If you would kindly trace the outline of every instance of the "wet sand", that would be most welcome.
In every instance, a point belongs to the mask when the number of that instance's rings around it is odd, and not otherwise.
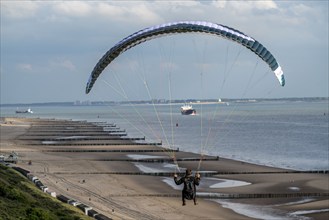
[[[18,166],[28,170],[38,177],[52,191],[78,200],[92,207],[99,212],[113,219],[255,219],[259,218],[270,219],[279,216],[298,220],[302,216],[311,217],[315,219],[329,219],[329,181],[328,174],[306,173],[270,167],[262,166],[226,159],[206,156],[200,163],[201,183],[198,189],[198,205],[194,206],[192,201],[187,201],[187,206],[181,206],[181,186],[174,186],[172,176],[175,172],[184,172],[185,168],[198,169],[200,155],[187,152],[173,152],[158,146],[139,143],[138,145],[124,136],[118,136],[119,132],[113,132],[115,128],[106,128],[112,131],[110,136],[95,125],[85,122],[79,122],[59,120],[12,118],[1,119],[1,154],[8,152],[15,151],[19,154]],[[169,160],[173,155],[176,159],[180,170],[175,169],[175,164]],[[298,213],[307,213],[302,215]]]

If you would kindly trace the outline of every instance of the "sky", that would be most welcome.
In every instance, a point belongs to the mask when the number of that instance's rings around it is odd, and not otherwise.
[[[80,101],[107,101],[118,100],[128,94],[130,89],[137,99],[144,99],[145,97],[136,82],[149,84],[153,94],[147,98],[168,98],[159,87],[164,84],[164,90],[170,90],[174,98],[184,99],[193,98],[254,98],[328,97],[328,1],[178,1],[33,1],[1,0],[1,57],[0,70],[1,87],[0,104]],[[189,20],[214,22],[234,28],[256,39],[270,50],[282,67],[286,78],[286,86],[281,88],[266,64],[248,50],[232,42],[212,36],[196,35],[172,36],[152,40],[137,46],[120,55],[115,62],[109,65],[96,82],[91,93],[85,95],[85,87],[92,69],[105,52],[125,37],[144,28],[164,23]],[[122,85],[127,85],[128,90],[121,90]],[[147,78],[147,83],[137,78]],[[167,71],[166,75],[155,75]],[[137,72],[135,77],[132,72]]]

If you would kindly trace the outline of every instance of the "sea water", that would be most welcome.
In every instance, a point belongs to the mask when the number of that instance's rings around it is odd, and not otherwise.
[[[33,114],[15,114],[16,106],[1,107],[1,117],[22,117],[68,119],[76,120],[99,121],[114,123],[122,129],[126,130],[130,137],[146,137],[146,141],[153,142],[162,142],[163,146],[180,150],[211,155],[276,167],[289,168],[300,170],[328,170],[329,162],[328,156],[329,152],[328,99],[322,100],[311,100],[301,101],[284,100],[252,102],[235,102],[220,104],[194,104],[193,107],[197,110],[197,115],[180,115],[180,105],[154,105],[150,104],[138,105],[129,105],[87,106],[50,106],[36,105],[32,106]]]

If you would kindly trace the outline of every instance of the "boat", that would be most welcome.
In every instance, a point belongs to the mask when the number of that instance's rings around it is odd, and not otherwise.
[[[24,111],[18,110],[16,110],[16,112],[17,114],[22,113],[31,113],[32,115],[33,111],[29,108],[26,110],[22,110]]]
[[[196,110],[194,109],[193,109],[192,105],[187,104],[183,104],[185,105],[181,106],[181,114],[184,115],[194,115],[196,114]]]

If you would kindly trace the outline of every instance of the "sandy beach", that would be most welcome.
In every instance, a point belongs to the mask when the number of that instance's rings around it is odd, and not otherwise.
[[[18,153],[19,159],[16,165],[30,171],[52,190],[59,194],[74,198],[92,207],[99,212],[113,219],[329,219],[329,178],[328,173],[321,173],[301,172],[257,165],[228,159],[206,156],[200,161],[200,155],[188,152],[174,151],[150,144],[134,141],[119,135],[120,132],[103,131],[102,124],[94,124],[86,122],[82,122],[48,119],[2,118],[0,123],[1,141],[0,155],[14,151]],[[183,176],[186,168],[192,169],[194,173],[198,170],[201,174],[201,183],[198,189],[198,205],[194,206],[193,201],[187,201],[187,206],[182,206],[181,197],[182,186],[175,186],[172,175],[176,172]],[[170,160],[174,156],[178,161]],[[178,169],[174,162],[178,163]]]

